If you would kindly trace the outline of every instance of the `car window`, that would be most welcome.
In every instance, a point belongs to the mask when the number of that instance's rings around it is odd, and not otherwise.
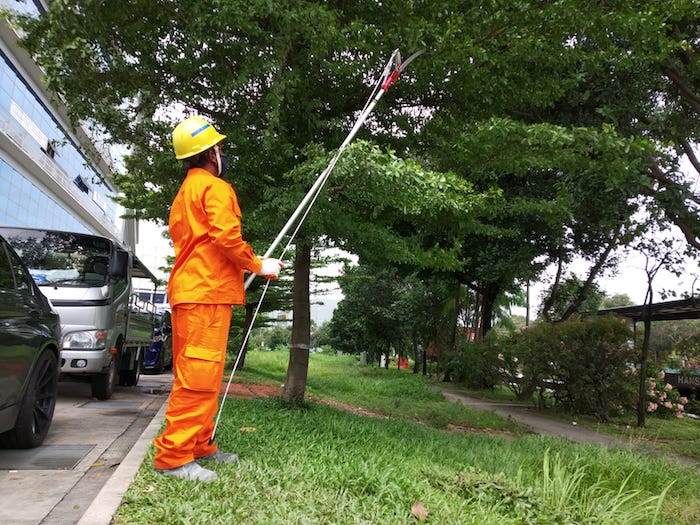
[[[15,284],[17,289],[25,293],[33,293],[33,289],[30,284],[31,277],[24,267],[24,266],[20,259],[12,252],[8,252],[11,260],[13,275],[14,273]]]
[[[15,281],[13,275],[14,271],[10,263],[7,250],[4,243],[0,243],[0,291],[15,291]]]

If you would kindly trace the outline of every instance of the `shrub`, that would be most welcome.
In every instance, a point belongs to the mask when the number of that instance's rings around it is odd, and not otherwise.
[[[648,413],[654,413],[662,417],[667,417],[674,416],[681,419],[688,403],[688,398],[681,396],[679,392],[673,389],[672,385],[664,381],[665,374],[662,370],[656,378],[647,378],[647,393],[648,397],[647,410]]]
[[[444,366],[452,381],[465,384],[468,388],[479,389],[492,389],[499,380],[498,367],[499,339],[494,331],[487,335],[484,342],[468,341],[462,341],[457,344],[457,352],[448,352],[445,357]]]
[[[617,318],[606,316],[554,324],[540,323],[511,336],[500,356],[500,371],[503,381],[513,389],[520,398],[527,398],[538,392],[541,406],[550,400],[556,405],[575,413],[593,415],[601,420],[607,420],[612,411],[634,405],[635,381],[629,364],[635,361],[634,353],[629,342],[632,336],[630,329]]]

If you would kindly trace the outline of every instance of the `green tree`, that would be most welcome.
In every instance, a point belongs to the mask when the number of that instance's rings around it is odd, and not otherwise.
[[[601,304],[601,308],[613,308],[617,307],[630,306],[634,304],[630,297],[626,294],[616,294],[604,297]]]
[[[378,362],[381,356],[385,357],[388,367],[388,359],[393,351],[405,356],[407,344],[410,340],[408,335],[409,319],[403,315],[405,311],[399,305],[403,284],[396,274],[391,271],[359,266],[347,269],[345,274],[339,281],[345,297],[339,304],[331,322],[331,333],[335,341],[347,340],[352,342],[350,346],[341,344],[333,345],[357,353],[367,350],[370,360]],[[359,336],[360,346],[356,346]],[[359,329],[359,333],[354,332]]]
[[[698,0],[645,0],[597,3],[573,0],[552,3],[493,0],[485,3],[456,0],[359,2],[177,2],[136,0],[106,9],[100,0],[53,1],[48,13],[37,20],[24,20],[25,45],[45,70],[47,82],[67,103],[72,116],[93,126],[113,143],[134,145],[125,174],[116,177],[128,207],[143,217],[163,219],[181,176],[169,150],[169,132],[184,110],[214,119],[231,139],[231,168],[246,217],[246,234],[259,249],[282,224],[289,207],[264,208],[259,205],[276,197],[297,202],[322,156],[340,143],[391,49],[427,49],[428,53],[402,77],[401,90],[390,90],[363,133],[392,148],[398,158],[420,158],[421,171],[390,157],[371,157],[365,164],[347,159],[347,176],[318,202],[329,205],[309,220],[313,227],[299,239],[310,250],[324,234],[371,263],[446,272],[479,295],[482,334],[489,330],[498,296],[533,278],[549,263],[565,265],[578,255],[591,263],[587,284],[609,264],[613,248],[637,235],[635,212],[643,206],[657,210],[658,221],[675,223],[693,246],[698,246],[698,200],[680,170],[682,154],[699,167],[690,145],[698,141]],[[309,344],[307,300],[295,305],[295,344]],[[490,206],[475,206],[465,198],[450,198],[442,206],[434,199],[469,185],[471,195],[485,195]],[[305,297],[309,269],[296,265],[295,297]],[[308,171],[299,181],[286,176],[305,164]],[[422,190],[430,190],[424,206],[414,208]],[[309,257],[297,250],[299,264]],[[418,177],[433,173],[425,183]]]
[[[601,307],[605,294],[598,286],[594,284],[590,286],[591,290],[587,294],[585,300],[580,300],[579,291],[583,285],[582,281],[575,276],[569,276],[556,286],[551,287],[543,293],[544,297],[539,314],[546,320],[550,322],[565,320],[576,314],[581,317],[594,316]]]

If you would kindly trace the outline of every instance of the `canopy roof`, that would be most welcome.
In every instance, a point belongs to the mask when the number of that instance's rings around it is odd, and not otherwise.
[[[144,278],[149,279],[156,284],[158,282],[158,278],[150,271],[140,259],[134,255],[132,261],[132,277]]]
[[[651,321],[677,320],[684,319],[696,319],[700,318],[700,297],[680,300],[655,303],[651,305],[642,305],[619,307],[605,309],[597,311],[599,315],[611,314],[630,319],[636,322],[644,320],[649,307],[651,311]]]

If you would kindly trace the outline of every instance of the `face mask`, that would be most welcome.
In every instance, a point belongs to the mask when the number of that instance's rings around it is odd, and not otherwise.
[[[225,173],[227,168],[227,156],[221,153],[218,147],[216,149],[216,155],[218,172],[218,176],[222,178]]]

